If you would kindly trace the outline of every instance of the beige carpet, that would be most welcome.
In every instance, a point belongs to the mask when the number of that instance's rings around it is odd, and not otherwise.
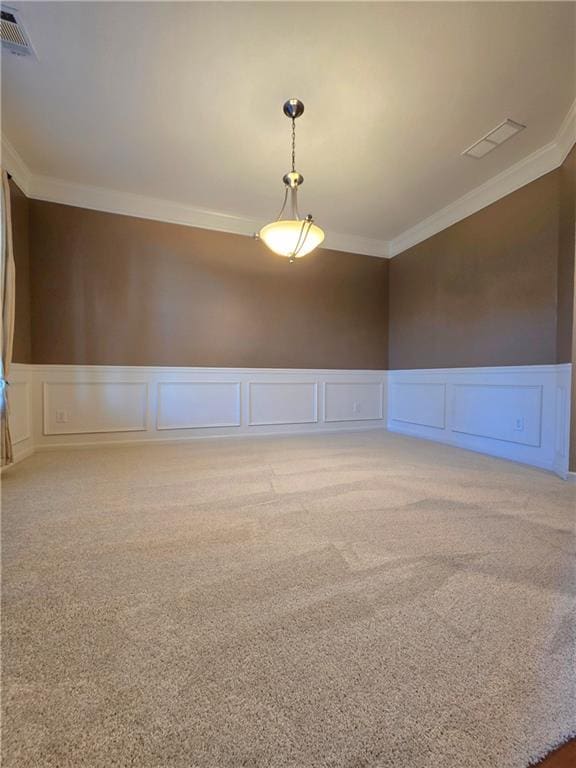
[[[574,532],[576,487],[543,472],[458,450],[378,432],[323,436],[214,440],[156,446],[122,447],[40,453],[15,468],[3,478],[3,768],[111,766],[149,768],[522,768],[576,731],[574,652]]]

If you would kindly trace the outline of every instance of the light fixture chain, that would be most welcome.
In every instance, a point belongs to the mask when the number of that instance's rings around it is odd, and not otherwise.
[[[291,170],[282,177],[285,189],[283,204],[277,219],[261,229],[259,234],[260,238],[271,251],[288,258],[291,263],[312,251],[324,241],[324,231],[314,223],[313,217],[309,214],[303,221],[300,217],[297,201],[299,188],[304,179],[296,169],[296,133],[295,120],[304,113],[304,105],[299,99],[290,99],[283,104],[283,114],[292,121],[291,132]]]

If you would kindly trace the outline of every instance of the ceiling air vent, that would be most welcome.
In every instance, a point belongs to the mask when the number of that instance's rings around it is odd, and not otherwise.
[[[526,127],[525,125],[516,122],[510,119],[507,119],[465,150],[462,154],[468,156],[478,159],[483,157]]]
[[[34,52],[28,37],[18,16],[14,10],[5,7],[0,11],[1,19],[1,31],[2,49],[15,55],[24,56],[34,56]]]

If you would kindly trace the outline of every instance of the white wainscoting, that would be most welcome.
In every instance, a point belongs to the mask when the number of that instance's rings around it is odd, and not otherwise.
[[[329,422],[341,422],[365,420],[382,419],[384,412],[384,382],[369,382],[363,383],[347,381],[333,381],[324,383],[324,421]]]
[[[156,425],[157,430],[210,428],[211,427],[236,427],[241,425],[241,382],[166,381],[158,384],[157,418]]]
[[[9,398],[9,419],[13,445],[13,450],[15,461],[19,461],[32,453],[34,449],[33,434],[32,399],[32,373],[31,366],[17,364],[13,364],[10,371]]]
[[[551,470],[565,478],[568,474],[571,365],[393,371],[306,370],[284,369],[228,369],[92,366],[31,366],[14,364],[10,374],[10,417],[16,461],[37,449],[87,444],[186,439],[216,436],[273,434],[387,428],[392,431],[441,442]]]
[[[34,446],[39,449],[60,446],[160,440],[190,439],[199,437],[329,431],[348,429],[385,428],[385,408],[386,372],[382,371],[141,367],[37,365],[26,366],[33,417],[30,425]],[[14,424],[21,425],[23,409],[15,399]]]
[[[388,430],[450,444],[548,469],[566,478],[568,469],[570,391],[571,365],[412,370],[389,371]]]
[[[100,381],[43,381],[43,435],[108,433],[117,432],[144,431],[147,429],[148,394],[148,384],[143,382],[115,381],[104,382]]]
[[[420,427],[444,430],[446,425],[446,387],[445,383],[431,382],[403,381],[399,383],[394,382],[390,390],[390,401],[393,407],[395,422]]]
[[[318,422],[318,410],[317,406],[318,394],[317,382],[251,381],[248,385],[249,417],[248,425],[253,426],[296,424],[309,424]]]

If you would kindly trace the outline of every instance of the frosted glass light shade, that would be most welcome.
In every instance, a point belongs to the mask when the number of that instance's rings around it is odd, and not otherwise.
[[[270,250],[282,256],[299,258],[308,254],[322,243],[324,239],[324,231],[313,223],[309,224],[304,220],[278,220],[263,227],[260,231],[259,236]],[[303,243],[296,253],[294,252],[302,235],[303,225],[306,237]]]

